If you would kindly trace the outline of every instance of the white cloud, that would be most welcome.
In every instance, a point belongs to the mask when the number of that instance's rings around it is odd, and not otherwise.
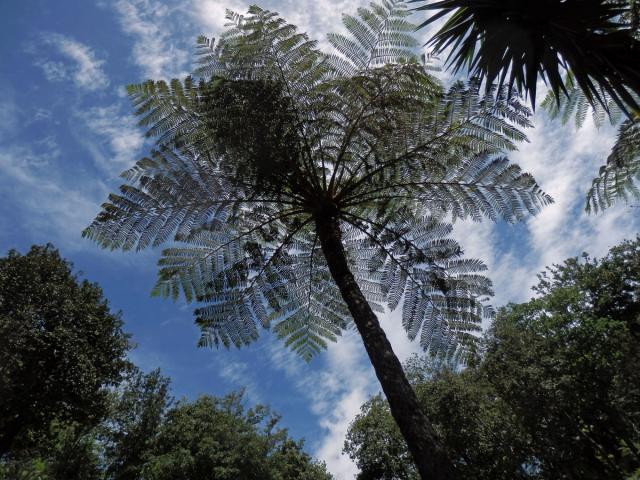
[[[68,78],[69,74],[66,67],[63,62],[45,61],[39,64],[42,69],[46,79],[50,81],[55,82],[62,81]]]
[[[79,141],[89,150],[99,167],[114,175],[131,166],[137,160],[144,143],[144,136],[137,126],[135,118],[130,114],[121,114],[118,104],[106,107],[96,107],[80,112],[76,112],[77,117],[87,126],[89,136],[83,130],[79,135]]]
[[[583,211],[586,192],[600,165],[604,163],[615,139],[613,127],[604,127],[599,130],[588,120],[582,129],[576,130],[572,123],[563,126],[559,122],[550,120],[542,110],[534,116],[536,128],[527,132],[531,142],[520,145],[520,151],[508,155],[526,171],[531,172],[543,189],[554,197],[555,203],[544,208],[538,216],[528,218],[522,225],[508,226],[501,224],[464,222],[456,224],[454,234],[463,246],[468,256],[484,260],[489,267],[488,275],[494,280],[496,294],[492,302],[497,307],[511,301],[525,301],[533,295],[530,287],[537,283],[536,274],[546,267],[586,251],[596,256],[603,256],[610,247],[624,239],[634,236],[639,224],[628,206],[620,205],[599,215],[588,215]]]
[[[224,29],[224,25],[229,21],[225,19],[226,9],[239,13],[244,14],[249,6],[249,2],[239,2],[235,0],[227,2],[222,2],[215,0],[193,0],[192,3],[193,8],[191,8],[193,21],[198,27],[202,29],[202,33],[208,36],[213,35],[217,35]]]
[[[367,360],[359,334],[354,330],[347,330],[336,344],[330,344],[328,350],[312,361],[317,365],[308,366],[294,353],[290,351],[279,341],[270,342],[268,356],[273,366],[278,370],[283,371],[298,393],[306,398],[310,409],[316,416],[324,434],[320,441],[311,446],[316,457],[325,461],[330,472],[338,479],[354,479],[358,469],[348,456],[342,454],[342,448],[349,424],[360,410],[360,406],[379,388],[372,368]]]
[[[58,53],[72,61],[72,65],[68,66],[62,62],[49,59],[39,60],[36,64],[41,67],[47,79],[51,81],[61,81],[70,77],[77,86],[85,90],[92,91],[103,89],[109,85],[109,80],[102,67],[106,61],[97,58],[95,53],[89,46],[63,35],[55,33],[43,36],[45,44],[54,47]]]
[[[156,253],[151,250],[134,254],[123,252],[110,252],[81,237],[81,233],[95,217],[112,187],[90,175],[77,171],[76,166],[60,166],[65,158],[54,137],[46,137],[28,144],[15,143],[0,146],[0,243],[13,240],[6,232],[15,233],[18,229],[25,234],[31,243],[44,243],[51,242],[67,251],[91,251],[95,254],[108,255],[109,259],[140,271],[155,271],[154,260]]]
[[[154,79],[179,77],[184,76],[190,52],[182,46],[181,35],[189,35],[190,25],[185,26],[184,15],[178,7],[172,7],[158,0],[119,0],[113,4],[107,4],[115,9],[124,32],[134,37],[134,45],[132,53],[133,61],[142,71],[145,77]],[[175,29],[186,29],[187,31],[180,31]],[[193,44],[195,38],[190,40]]]
[[[220,359],[211,367],[217,370],[217,374],[231,384],[234,389],[243,389],[246,396],[252,404],[264,403],[259,391],[258,383],[253,374],[250,365],[245,362]]]
[[[62,183],[52,172],[53,168],[52,161],[59,154],[57,150],[52,153],[34,151],[32,147],[14,145],[0,149],[0,167],[3,202],[16,207],[22,211],[14,212],[15,216],[21,218],[20,225],[30,231],[32,241],[45,242],[51,240],[77,249],[82,242],[80,235],[82,229],[87,226],[97,211],[99,204],[99,196],[104,196],[106,192],[104,185],[94,183],[90,186],[77,182]],[[42,143],[51,147],[53,140],[49,138]]]

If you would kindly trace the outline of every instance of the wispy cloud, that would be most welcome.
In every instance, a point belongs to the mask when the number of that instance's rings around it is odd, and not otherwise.
[[[52,241],[75,249],[79,248],[81,243],[80,233],[89,222],[97,210],[99,203],[98,195],[106,192],[104,186],[94,182],[90,185],[84,185],[80,182],[63,182],[53,173],[55,169],[51,162],[56,154],[38,151],[34,147],[14,145],[0,149],[0,189],[5,203],[13,207],[12,216],[21,218],[20,227],[27,230],[33,241],[43,242]],[[55,140],[48,138],[44,142],[50,146]]]
[[[324,435],[319,441],[311,445],[314,451],[314,455],[327,463],[328,468],[337,479],[353,479],[358,472],[357,468],[348,456],[342,454],[342,446],[349,425],[366,399],[379,388],[371,367],[366,358],[361,340],[356,331],[348,330],[336,344],[329,345],[328,351],[321,353],[319,357],[313,360],[314,364],[308,365],[294,353],[290,351],[279,341],[275,341],[270,344],[269,358],[274,368],[283,372],[298,393],[305,398],[311,411],[315,415]]]
[[[75,85],[84,90],[91,91],[100,90],[109,86],[109,80],[102,68],[106,60],[97,58],[95,52],[88,46],[67,36],[56,33],[42,35],[44,45],[54,46],[56,53],[65,58],[65,62],[47,58],[40,58],[35,62],[43,71],[46,78],[50,81],[61,81],[71,78]]]
[[[38,63],[44,74],[46,79],[52,82],[56,82],[63,81],[69,77],[69,73],[67,68],[63,62],[49,60],[47,61],[43,61]]]
[[[145,77],[154,79],[178,77],[182,76],[188,67],[188,63],[190,51],[184,48],[182,36],[189,35],[190,26],[183,22],[184,14],[175,15],[179,8],[157,0],[119,0],[112,4],[108,3],[104,5],[114,8],[124,32],[134,38],[134,44],[132,54],[132,60],[142,71]],[[178,30],[186,28],[187,32]]]
[[[253,373],[252,369],[248,363],[240,361],[225,360],[219,367],[218,363],[211,367],[217,369],[217,373],[235,389],[242,389],[252,405],[265,402],[259,392],[258,382]]]
[[[81,233],[98,211],[100,203],[106,198],[109,186],[86,171],[85,167],[66,156],[68,152],[60,142],[57,131],[51,128],[51,112],[45,109],[17,109],[16,104],[9,94],[0,104],[0,198],[0,229],[14,233],[22,232],[32,242],[42,243],[51,241],[60,246],[73,250],[95,247],[81,237]],[[13,219],[21,219],[13,224],[6,224]],[[36,122],[47,122],[36,126]],[[117,135],[106,128],[113,135]]]
[[[588,215],[583,211],[586,192],[599,167],[605,160],[614,141],[613,128],[598,129],[590,122],[577,132],[572,125],[563,126],[545,116],[543,111],[535,116],[536,128],[528,132],[531,142],[521,145],[521,150],[510,155],[512,160],[534,175],[544,190],[554,197],[555,203],[544,208],[538,216],[527,219],[524,224],[512,226],[487,222],[479,224],[464,222],[457,224],[454,233],[463,246],[467,255],[485,260],[489,267],[489,276],[494,280],[496,295],[492,303],[499,306],[511,301],[524,301],[532,296],[531,286],[536,283],[536,274],[546,267],[586,251],[596,256],[603,256],[610,247],[626,238],[634,236],[640,224],[627,205],[619,205],[599,215]]]
[[[78,111],[74,114],[86,128],[86,130],[81,128],[78,135],[78,140],[88,149],[97,165],[105,171],[114,175],[131,166],[138,158],[144,143],[144,136],[136,124],[135,117],[128,113],[122,113],[119,104],[105,107],[95,107],[82,111]]]

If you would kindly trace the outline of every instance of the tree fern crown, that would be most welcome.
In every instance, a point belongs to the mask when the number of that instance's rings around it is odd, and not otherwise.
[[[257,339],[260,327],[270,328],[307,360],[335,339],[352,323],[349,312],[329,271],[317,236],[317,222],[328,218],[338,222],[351,270],[372,307],[380,312],[402,307],[402,322],[409,335],[435,354],[462,353],[485,316],[492,313],[482,300],[491,293],[491,282],[479,273],[487,269],[480,261],[463,258],[460,246],[450,238],[450,220],[491,218],[515,222],[552,201],[531,178],[503,156],[526,138],[521,129],[529,126],[529,110],[503,88],[480,94],[479,82],[457,83],[446,90],[423,67],[417,57],[408,10],[402,2],[385,1],[343,18],[347,34],[328,35],[335,52],[325,55],[312,40],[274,13],[252,5],[244,16],[228,12],[229,27],[217,41],[199,38],[195,76],[179,81],[151,81],[128,88],[141,124],[156,141],[156,149],[123,174],[127,183],[103,205],[102,211],[83,234],[108,249],[139,249],[168,244],[160,260],[155,294],[197,302],[196,321],[202,330],[201,345],[243,345]]]

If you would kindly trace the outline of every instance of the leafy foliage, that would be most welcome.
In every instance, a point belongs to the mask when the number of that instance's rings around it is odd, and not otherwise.
[[[303,443],[290,438],[286,430],[278,427],[279,417],[262,405],[246,412],[242,393],[234,393],[224,398],[204,397],[194,403],[183,401],[171,408],[170,381],[157,370],[145,375],[123,358],[130,345],[128,336],[122,333],[120,316],[112,314],[98,286],[78,279],[72,272],[72,266],[50,245],[43,247],[34,246],[25,256],[13,251],[0,260],[0,436],[3,449],[0,453],[0,480],[130,480],[163,478],[206,479],[237,478],[331,480],[326,468],[303,451]],[[175,469],[188,460],[192,466],[179,471],[169,469],[170,459],[176,459]],[[179,439],[178,443],[170,444],[168,437]],[[187,453],[187,444],[194,448]]]
[[[0,480],[56,480],[60,479],[71,480],[103,480],[99,457],[100,450],[95,436],[91,430],[75,422],[61,422],[54,420],[50,425],[46,434],[35,437],[27,449],[14,449],[11,454],[0,459]]]
[[[99,287],[85,280],[81,282],[72,272],[72,268],[51,245],[32,247],[29,252],[23,255],[15,251],[0,259],[0,456],[15,448],[28,448],[36,439],[48,436],[52,422],[63,424],[68,421],[76,422],[75,430],[81,432],[96,425],[101,419],[107,408],[107,389],[119,382],[128,364],[125,355],[130,346],[128,336],[122,332],[122,322],[119,315],[112,313]]]
[[[128,182],[104,204],[102,211],[84,234],[106,248],[137,249],[172,243],[163,253],[155,294],[199,302],[195,320],[202,330],[201,345],[243,345],[257,339],[259,326],[272,329],[307,360],[350,325],[349,312],[329,272],[316,231],[317,221],[336,218],[340,226],[349,262],[365,295],[377,311],[406,304],[404,324],[412,338],[420,334],[423,345],[434,353],[458,353],[488,310],[480,300],[490,292],[490,283],[478,275],[485,267],[478,261],[463,260],[461,248],[449,238],[446,218],[502,218],[514,222],[551,201],[528,175],[499,156],[527,138],[519,129],[529,126],[529,110],[503,88],[480,94],[478,81],[454,84],[446,93],[417,60],[405,4],[385,1],[343,18],[348,35],[329,35],[335,53],[323,54],[314,42],[274,13],[252,6],[246,15],[229,13],[230,28],[217,41],[199,38],[196,79],[149,82],[128,89],[148,135],[156,139],[158,149],[122,175]]]
[[[193,402],[183,400],[170,407],[171,400],[168,395],[169,380],[155,371],[145,375],[135,369],[113,394],[111,409],[96,428],[87,429],[74,422],[52,422],[48,433],[35,439],[28,449],[16,449],[0,460],[0,479],[5,480],[127,480],[150,479],[220,480],[237,478],[275,480],[332,480],[324,464],[314,461],[303,449],[303,442],[291,439],[286,430],[278,427],[280,417],[262,405],[246,410],[242,393],[233,393],[221,398],[204,396]]]
[[[153,480],[183,478],[187,480],[219,480],[248,479],[283,480],[287,479],[312,480],[328,480],[332,478],[326,471],[323,465],[314,463],[302,450],[302,443],[291,440],[285,430],[276,428],[279,418],[271,413],[268,408],[261,406],[246,411],[242,404],[242,394],[231,394],[223,398],[204,396],[193,402],[180,402],[168,411],[155,440],[154,446],[143,469],[142,478]]]
[[[169,395],[170,380],[160,374],[159,369],[144,375],[139,369],[132,369],[116,391],[107,417],[98,430],[97,435],[103,450],[104,464],[103,471],[105,478],[117,480],[136,480],[142,478],[142,470],[149,457],[165,414],[171,402]]]
[[[348,454],[360,470],[355,479],[360,480],[419,480],[418,474],[402,436],[390,413],[389,408],[382,396],[376,395],[366,402],[361,408],[361,412],[350,425],[344,444],[343,453]]]
[[[637,363],[639,359],[640,307],[638,292],[640,276],[640,242],[639,238],[618,245],[602,260],[572,258],[540,275],[536,290],[538,297],[528,302],[501,309],[492,327],[484,338],[483,347],[462,372],[430,361],[411,361],[406,367],[425,411],[440,433],[446,447],[457,462],[460,478],[525,479],[630,479],[640,471],[640,407],[640,395]],[[379,397],[372,397],[350,427],[344,449],[359,465],[362,479],[418,479],[401,434],[391,420],[387,404]]]
[[[570,0],[548,0],[533,2],[494,0],[441,0],[427,3],[416,10],[439,10],[419,26],[426,26],[443,17],[449,15],[443,26],[435,33],[430,42],[437,52],[449,50],[448,61],[455,72],[465,69],[490,84],[515,86],[530,97],[533,106],[536,102],[536,85],[539,77],[549,85],[557,102],[567,90],[562,77],[563,71],[571,71],[575,82],[592,105],[600,104],[607,109],[609,99],[625,111],[639,109],[639,104],[631,92],[640,93],[640,75],[637,64],[640,42],[637,38],[638,18],[637,5],[630,0],[594,1]]]
[[[526,475],[522,463],[526,458],[528,437],[521,431],[508,406],[496,400],[495,391],[487,379],[470,371],[455,373],[450,370],[426,370],[411,371],[412,366],[407,366],[409,375],[418,374],[428,378],[415,385],[422,405],[436,426],[447,449],[457,463],[457,479],[489,478],[499,480],[509,480],[533,478]],[[361,407],[361,412],[349,426],[343,450],[355,461],[359,468],[358,480],[419,480],[420,478],[402,437],[390,414],[388,405],[380,395],[373,397]]]

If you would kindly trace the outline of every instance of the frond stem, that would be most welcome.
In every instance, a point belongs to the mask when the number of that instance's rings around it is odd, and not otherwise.
[[[305,212],[302,210],[296,210],[294,211],[289,211],[281,215],[272,218],[252,228],[251,229],[233,237],[232,239],[216,247],[205,255],[204,258],[208,258],[212,255],[216,253],[227,246],[237,241],[241,238],[245,237],[263,228],[273,222],[278,221],[291,216],[298,215]]]
[[[312,217],[308,217],[301,225],[291,232],[284,238],[282,242],[274,251],[267,262],[263,265],[259,272],[252,278],[250,283],[247,288],[247,290],[251,289],[255,284],[258,278],[264,273],[266,269],[275,259],[282,250],[293,238],[298,232],[312,221]]]
[[[358,187],[371,178],[384,170],[414,155],[421,150],[431,146],[435,143],[441,140],[452,133],[460,129],[470,121],[470,119],[452,128],[448,129],[442,133],[434,137],[427,142],[419,145],[390,161],[386,162],[357,180],[355,183],[348,182],[338,196],[336,200],[338,201],[342,200],[345,196],[357,189]]]

